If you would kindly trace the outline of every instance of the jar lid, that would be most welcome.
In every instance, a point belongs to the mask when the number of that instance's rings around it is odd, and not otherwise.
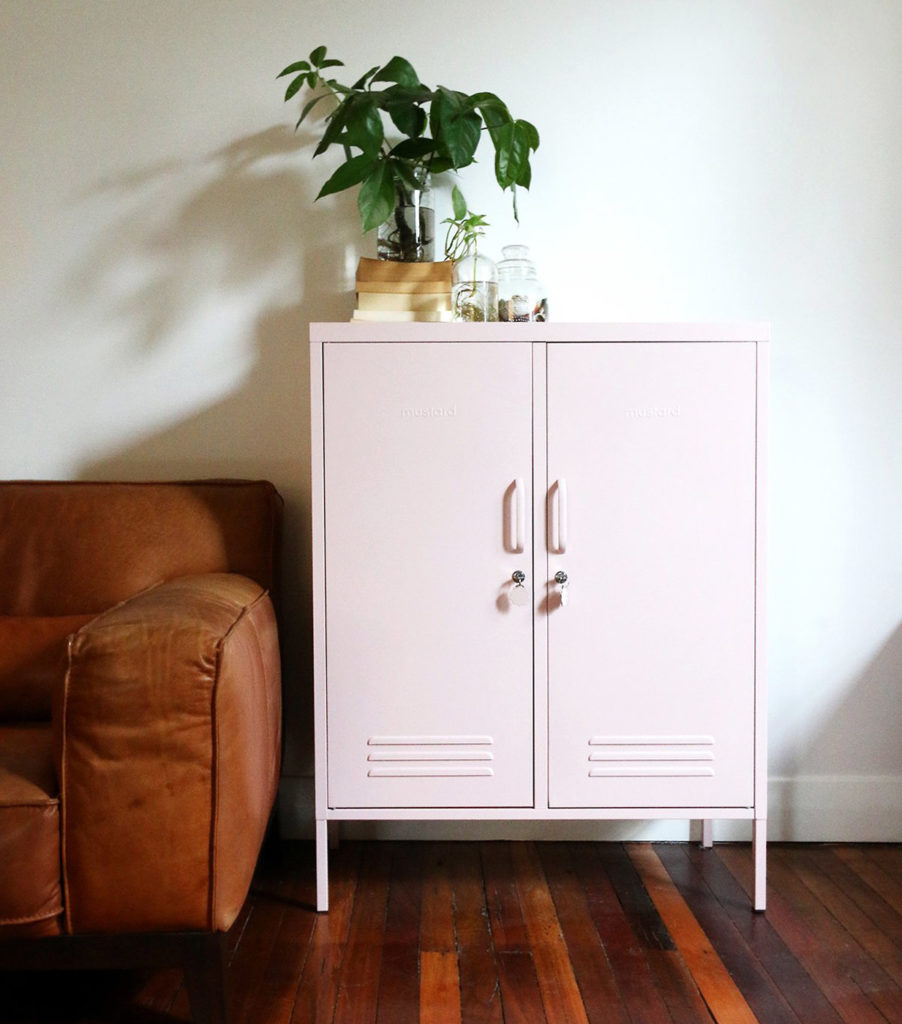
[[[499,278],[516,278],[535,279],[537,275],[535,265],[529,258],[529,247],[521,244],[502,246],[503,259],[498,264],[498,270]]]

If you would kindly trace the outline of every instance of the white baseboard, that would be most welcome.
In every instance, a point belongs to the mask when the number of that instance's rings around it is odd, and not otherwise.
[[[902,774],[891,775],[833,776],[806,776],[771,779],[769,785],[768,838],[777,841],[830,842],[902,842]]]
[[[772,778],[769,782],[768,840],[773,841],[818,842],[902,842],[902,775],[878,776],[817,776]],[[698,823],[681,820],[651,821],[560,821],[542,822],[497,820],[492,822],[446,821],[344,822],[341,833],[349,838],[451,840],[464,839],[685,841],[698,838]],[[314,795],[312,777],[283,777],[279,797],[280,830],[284,839],[313,839]],[[720,820],[714,822],[715,838],[726,841],[747,841],[751,839],[751,822]]]

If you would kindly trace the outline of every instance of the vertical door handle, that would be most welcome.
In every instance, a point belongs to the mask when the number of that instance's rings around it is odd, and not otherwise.
[[[550,494],[549,535],[549,546],[551,553],[562,554],[566,552],[567,546],[568,509],[566,478],[560,477],[555,483]]]
[[[526,515],[526,499],[524,482],[523,478],[515,478],[513,498],[510,504],[510,517],[509,532],[513,553],[523,553],[525,549]]]

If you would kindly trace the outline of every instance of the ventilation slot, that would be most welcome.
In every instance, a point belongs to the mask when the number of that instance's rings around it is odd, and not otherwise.
[[[372,778],[423,778],[486,777],[494,774],[491,764],[495,757],[489,748],[493,745],[493,737],[484,735],[418,736],[402,736],[374,736],[368,740],[367,775]]]
[[[678,736],[594,736],[589,741],[589,778],[626,777],[714,777],[714,739],[710,736]]]

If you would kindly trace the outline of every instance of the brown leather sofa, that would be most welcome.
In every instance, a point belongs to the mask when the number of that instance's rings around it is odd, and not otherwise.
[[[281,498],[266,482],[203,481],[176,483],[0,482],[0,968],[184,964],[195,1018],[223,1018],[222,939],[245,901],[276,793],[280,765],[281,701],[279,650],[275,610]]]

